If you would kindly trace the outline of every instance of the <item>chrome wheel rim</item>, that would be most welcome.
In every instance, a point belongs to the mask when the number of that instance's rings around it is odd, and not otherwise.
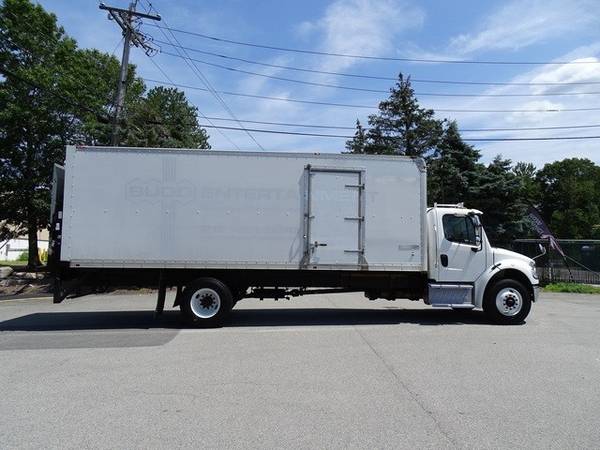
[[[496,306],[498,310],[502,315],[507,316],[514,316],[518,314],[521,310],[523,305],[523,301],[521,293],[517,289],[511,288],[504,288],[497,294],[496,299]]]
[[[201,288],[192,294],[190,305],[193,313],[198,317],[204,319],[208,319],[214,317],[220,309],[221,305],[220,296],[215,290],[208,288]]]

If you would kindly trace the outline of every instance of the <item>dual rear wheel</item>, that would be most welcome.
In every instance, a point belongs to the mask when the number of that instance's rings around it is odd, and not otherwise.
[[[180,308],[185,320],[192,326],[203,328],[210,328],[222,326],[224,322],[228,319],[234,304],[233,296],[229,287],[218,279],[206,277],[195,280],[187,285],[182,292],[180,302]]]

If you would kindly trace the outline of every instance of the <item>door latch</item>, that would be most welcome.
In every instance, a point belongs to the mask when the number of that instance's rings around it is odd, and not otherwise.
[[[448,255],[444,254],[441,254],[440,257],[441,263],[443,267],[447,267],[448,265]]]
[[[312,251],[314,252],[317,247],[323,247],[327,246],[327,243],[320,243],[317,241],[315,241],[312,245]]]

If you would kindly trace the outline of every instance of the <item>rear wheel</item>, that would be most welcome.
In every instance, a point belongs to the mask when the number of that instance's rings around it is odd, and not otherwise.
[[[488,291],[484,300],[483,307],[485,314],[493,321],[500,324],[517,324],[522,323],[529,313],[531,308],[531,299],[525,287],[517,281],[510,279],[503,279],[494,284]]]
[[[232,295],[230,289],[222,282],[214,278],[200,278],[187,285],[183,291],[181,296],[180,305],[183,315],[187,322],[194,326],[203,328],[218,327],[222,326],[230,314],[233,303]]]

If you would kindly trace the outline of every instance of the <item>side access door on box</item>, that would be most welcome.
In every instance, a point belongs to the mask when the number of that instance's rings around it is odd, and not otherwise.
[[[306,182],[305,205],[305,252],[302,265],[306,268],[316,269],[328,266],[336,268],[343,266],[349,268],[367,268],[364,254],[365,230],[364,171],[359,169],[322,167],[318,167],[308,165],[305,169]]]

